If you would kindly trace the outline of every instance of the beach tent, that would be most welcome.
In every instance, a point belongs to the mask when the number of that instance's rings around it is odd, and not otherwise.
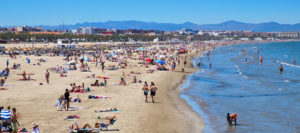
[[[1,114],[0,112],[1,116],[1,118],[2,120],[6,120],[11,119],[11,112],[8,110],[1,110]]]

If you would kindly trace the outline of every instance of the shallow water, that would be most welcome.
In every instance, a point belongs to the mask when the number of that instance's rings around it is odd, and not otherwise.
[[[199,71],[189,76],[186,82],[183,86],[182,98],[188,101],[194,110],[204,116],[206,127],[204,132],[208,133],[213,132],[247,133],[260,132],[267,133],[271,132],[276,133],[300,132],[300,112],[300,42],[285,42],[281,43],[247,44],[215,48],[215,50],[211,50],[209,59],[205,56],[202,57],[203,65]],[[226,116],[227,112],[231,113],[235,112],[239,114],[238,121],[238,126],[227,127]],[[280,75],[279,68],[278,68],[281,63],[285,70]],[[195,58],[195,67],[200,62],[200,58]],[[259,57],[263,55],[263,63],[259,64]],[[299,63],[293,64],[294,57]],[[208,68],[210,63],[212,63],[212,69]],[[247,63],[244,62],[247,56]]]

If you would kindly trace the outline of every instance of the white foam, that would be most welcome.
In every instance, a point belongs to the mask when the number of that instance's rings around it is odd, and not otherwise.
[[[279,91],[283,91],[285,89],[281,88],[278,88]]]
[[[300,66],[292,64],[285,62],[280,62],[281,64],[293,67],[300,68]]]

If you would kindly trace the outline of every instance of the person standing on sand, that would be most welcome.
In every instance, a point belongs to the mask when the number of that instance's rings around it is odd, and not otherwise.
[[[65,105],[65,110],[68,111],[70,99],[69,97],[70,95],[68,89],[66,89],[64,94],[66,106]]]
[[[155,82],[151,82],[150,89],[150,93],[152,100],[153,104],[154,102],[154,97],[156,94],[157,88],[154,83]]]
[[[12,111],[11,119],[12,133],[17,133],[18,127],[19,125],[20,127],[18,120],[17,119],[18,117],[16,112],[16,108],[13,108]]]
[[[47,68],[45,75],[46,80],[47,84],[49,84],[49,80],[50,74]]]
[[[104,71],[105,66],[103,60],[101,63],[102,74]]]
[[[6,61],[7,69],[9,65],[9,59],[7,59]]]
[[[172,71],[174,71],[176,67],[176,64],[173,60],[171,67],[172,65]]]
[[[145,81],[144,85],[142,89],[144,91],[145,101],[146,103],[147,101],[148,91],[149,91],[147,82]]]

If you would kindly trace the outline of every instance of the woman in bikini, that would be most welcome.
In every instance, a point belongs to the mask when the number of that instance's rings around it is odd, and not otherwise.
[[[157,88],[154,83],[155,82],[151,82],[150,89],[150,93],[152,100],[153,104],[154,102],[154,97],[156,94]]]
[[[147,82],[146,81],[142,89],[144,91],[145,101],[146,103],[147,101],[148,91],[149,91]]]

